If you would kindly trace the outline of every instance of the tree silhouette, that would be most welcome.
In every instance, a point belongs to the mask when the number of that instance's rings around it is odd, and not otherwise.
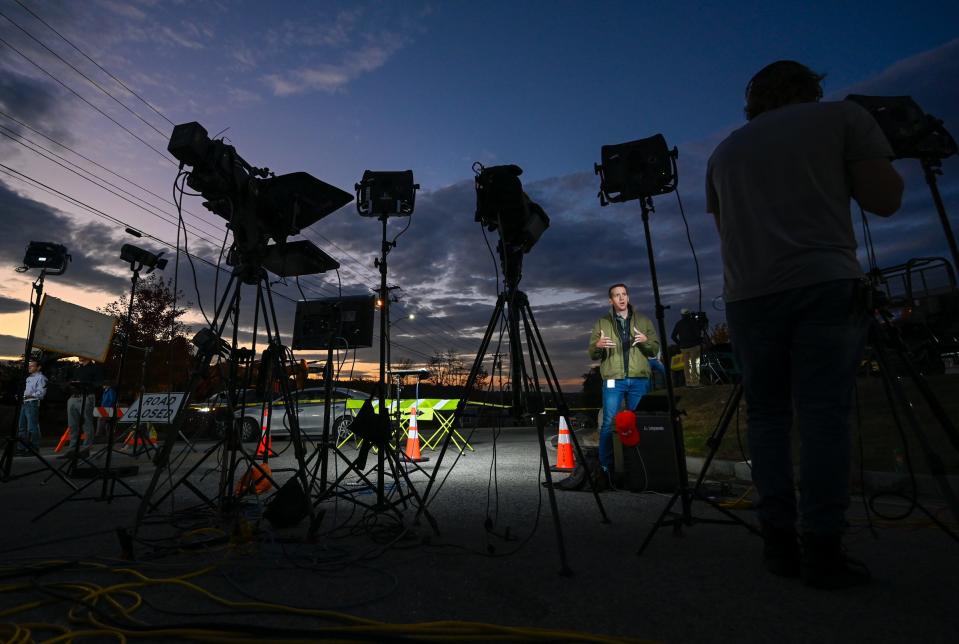
[[[172,285],[155,273],[137,283],[130,323],[130,345],[124,371],[122,396],[132,397],[142,384],[149,391],[166,391],[182,389],[188,379],[191,356],[191,346],[185,335],[185,326],[181,319],[190,303],[182,303],[176,307]],[[129,301],[129,292],[97,310],[118,319],[117,328],[105,367],[107,378],[116,382],[126,333],[126,319]],[[146,361],[146,372],[142,371]]]

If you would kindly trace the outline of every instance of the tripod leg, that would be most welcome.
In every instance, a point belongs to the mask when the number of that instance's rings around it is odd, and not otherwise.
[[[463,411],[469,398],[473,393],[476,381],[494,331],[502,316],[505,299],[505,295],[501,293],[498,298],[476,357],[465,386],[463,396],[455,411],[451,424],[451,428],[456,428],[462,416]],[[448,432],[444,437],[437,459],[422,498],[422,502],[413,521],[418,521],[422,513],[426,508],[430,500],[430,495],[452,438],[452,432]]]
[[[554,490],[548,455],[545,444],[545,420],[543,414],[537,414],[536,419],[541,461],[546,481],[546,487],[558,545],[561,565],[560,574],[564,576],[571,576],[573,571],[569,568],[560,518]]]
[[[531,306],[526,300],[523,310],[523,318],[526,325],[528,345],[533,348],[542,367],[544,376],[551,391],[558,401],[558,412],[569,420],[569,410],[559,386],[557,377],[538,326],[535,320]],[[601,515],[603,523],[611,523],[599,494],[599,491],[592,477],[587,477],[591,491]],[[570,435],[578,461],[585,467],[586,461],[584,452],[574,431],[570,431]]]
[[[873,320],[873,348],[880,366],[881,374],[887,394],[890,398],[890,404],[894,404],[890,392],[894,392],[930,467],[930,471],[950,509],[954,517],[959,518],[959,500],[947,479],[944,463],[929,441],[916,415],[915,410],[904,389],[901,377],[892,372],[890,362],[883,346],[883,342],[877,321]],[[914,379],[922,377],[910,366],[906,355],[901,350],[897,352],[901,360],[910,370]],[[923,392],[922,385],[919,390]]]
[[[165,439],[154,460],[155,470],[146,490],[136,516],[133,532],[135,536],[147,512],[155,506],[151,501],[165,469],[169,469],[169,461],[175,442],[187,415],[181,412],[167,431]],[[182,410],[187,408],[194,393],[205,375],[213,356],[212,349],[208,347],[200,350],[195,359],[193,371],[188,387],[180,408]],[[232,294],[231,302],[236,298],[239,285],[236,274],[232,274],[218,305],[212,326],[217,339],[219,339],[228,318],[225,312],[228,296]]]
[[[671,514],[671,509],[680,498],[683,493],[683,489],[679,489],[672,496],[666,506],[657,519],[649,532],[637,551],[637,556],[642,555],[645,550],[660,527],[667,525],[673,525],[675,530],[681,530],[682,520],[681,516],[675,516],[670,519],[666,519],[667,515]]]

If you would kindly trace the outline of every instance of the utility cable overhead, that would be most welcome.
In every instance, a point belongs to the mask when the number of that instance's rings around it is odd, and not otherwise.
[[[42,47],[53,56],[70,68],[140,121],[162,137],[168,136],[117,98],[109,91],[61,56],[7,15],[2,11],[0,11],[0,17],[2,17],[12,24],[27,36]]]
[[[160,200],[165,204],[176,206],[174,202],[139,184],[128,177],[122,175],[71,147],[59,141],[0,109],[0,116],[4,117],[55,145],[73,154],[87,162],[147,193]],[[211,221],[190,210],[184,208],[183,211],[189,214],[199,221],[211,225],[215,225]],[[21,134],[17,134],[23,138],[29,140]]]
[[[31,15],[54,33],[98,68],[144,104],[146,106],[172,126],[175,124],[150,103],[131,88],[101,65],[36,13],[27,6],[20,0],[13,0]]]
[[[28,56],[5,40],[0,37],[0,42],[14,51],[27,61],[84,102],[93,109],[168,161],[175,163],[162,152],[147,142],[114,119],[40,65],[34,61]],[[368,276],[373,274],[359,260],[326,237],[318,233],[313,233],[334,246],[356,262],[358,266],[363,266]],[[348,269],[359,277],[363,277],[362,273],[352,268],[347,266]],[[1,15],[12,23],[16,25],[14,22],[0,12]],[[215,245],[211,240],[207,239],[208,242]]]
[[[108,91],[43,43],[32,34],[0,10],[0,15],[62,62],[147,125],[161,136],[167,136],[151,124],[146,121],[138,114],[120,101]],[[66,89],[72,93],[109,120],[168,161],[170,160],[166,155],[115,120],[41,66],[34,61],[28,56],[8,42],[0,38],[0,42],[8,46],[26,60]],[[362,267],[362,272],[350,266],[344,266],[358,277],[365,277],[376,276],[361,261],[337,244],[322,234],[314,232],[312,233],[330,244],[345,255],[354,261],[356,265]],[[137,95],[112,74],[105,69],[70,41],[22,3],[17,0],[18,4],[74,48],[134,95]],[[173,123],[138,95],[137,97],[168,122]],[[99,164],[95,164],[112,173],[116,174]],[[205,222],[195,214],[191,212],[190,214]],[[8,115],[4,115],[18,122]],[[91,163],[97,163],[88,159]],[[123,190],[114,185],[113,187]],[[108,183],[104,179],[97,177]],[[133,204],[141,208],[138,204]]]
[[[10,130],[6,130],[23,141],[2,132],[0,133],[37,154],[47,159],[142,210],[169,223],[179,224],[153,210],[154,206],[111,182],[85,169],[23,136]],[[165,137],[166,135],[117,98],[112,93],[75,66],[58,54],[21,25],[0,10],[0,15],[28,37],[103,93],[158,134]],[[121,124],[9,42],[0,37],[0,42],[11,49],[31,64],[103,116],[165,159],[172,162],[166,155]],[[166,121],[172,125],[171,121],[114,75],[108,71],[19,0],[15,0],[20,6],[100,69]],[[55,143],[116,176],[161,199],[161,197],[87,157],[56,141],[7,114],[1,113],[6,117]],[[51,187],[19,173],[21,180],[28,179],[35,182],[48,192],[65,199],[101,217],[110,217],[106,213]],[[312,233],[336,248],[362,268],[362,272],[346,265],[346,268],[359,277],[368,277],[374,274],[361,261],[324,235],[314,232]],[[122,192],[130,198],[124,196],[46,155],[53,155],[62,161]],[[322,293],[319,289],[329,288],[321,282],[314,286],[308,283],[307,288]],[[203,235],[194,226],[194,235],[214,245],[215,243]],[[399,347],[429,358],[412,348],[398,343],[393,343]],[[146,235],[159,243],[172,248],[170,244],[152,235]],[[187,212],[206,225],[213,226],[208,221],[191,212]],[[192,254],[188,254],[220,270],[223,270],[211,262]],[[442,334],[454,341],[454,337],[441,329]],[[428,323],[440,329],[433,321]],[[111,218],[116,223],[125,223]],[[9,170],[17,172],[11,168],[3,166]],[[139,203],[130,200],[135,198]]]
[[[0,135],[11,140],[43,158],[57,165],[147,213],[164,221],[175,225],[178,223],[172,214],[168,216],[161,211],[156,210],[153,206],[112,183],[78,166],[65,159],[62,162],[53,157],[63,158],[37,145],[35,149],[23,141],[30,141],[6,128],[0,125]],[[197,228],[193,227],[194,234],[202,239],[206,239]],[[81,173],[86,173],[96,178],[91,178]],[[65,164],[74,165],[77,169],[72,168]],[[110,186],[120,192],[117,192],[106,186]],[[98,180],[106,184],[98,183]],[[130,197],[124,196],[121,192]]]
[[[0,38],[0,43],[8,47],[28,62],[78,98],[90,107],[106,118],[141,143],[153,151],[166,161],[176,166],[177,162],[172,159],[164,152],[160,150],[126,127],[80,94],[75,90],[59,79],[24,53],[1,37]]]

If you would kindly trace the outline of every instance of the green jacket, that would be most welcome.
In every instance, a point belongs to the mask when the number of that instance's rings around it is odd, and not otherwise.
[[[659,352],[660,344],[653,324],[649,318],[635,312],[630,304],[628,311],[629,332],[632,336],[634,328],[648,337],[647,341],[633,346],[629,350],[629,374],[625,374],[622,343],[618,341],[620,336],[618,324],[614,318],[615,313],[611,306],[608,314],[601,318],[594,324],[590,336],[588,351],[591,360],[601,360],[600,373],[602,379],[621,379],[627,377],[650,377],[650,369],[648,358],[655,358]],[[609,337],[617,341],[617,345],[608,349],[598,349],[595,345],[600,336],[601,330]]]

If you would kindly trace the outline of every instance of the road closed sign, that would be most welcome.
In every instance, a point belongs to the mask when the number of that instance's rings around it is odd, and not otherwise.
[[[182,391],[171,393],[147,393],[135,400],[129,407],[120,422],[127,423],[134,423],[138,421],[146,423],[168,424],[173,422],[185,395]]]

